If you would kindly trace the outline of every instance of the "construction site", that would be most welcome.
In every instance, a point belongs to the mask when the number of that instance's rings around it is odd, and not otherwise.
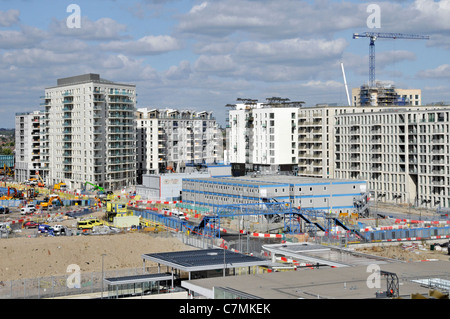
[[[2,228],[2,260],[0,298],[175,298],[180,299],[233,298],[357,298],[432,298],[448,296],[450,279],[448,274],[450,226],[448,215],[380,205],[359,215],[357,202],[353,211],[343,212],[294,207],[286,202],[202,206],[180,201],[171,202],[142,200],[131,191],[105,192],[94,185],[87,184],[83,194],[61,189],[62,185],[54,185],[50,188],[6,183],[2,189],[0,204],[9,210],[0,216]],[[377,264],[381,269],[381,277],[397,287],[395,292],[389,292],[384,284],[375,290],[364,286],[368,275],[363,269]],[[333,293],[322,284],[312,290],[311,281],[327,278],[328,271],[333,278],[338,271],[341,279],[331,285],[344,287],[346,281],[353,283]],[[68,264],[80,265],[82,273],[78,286],[68,285]],[[279,288],[266,288],[272,293],[257,293],[253,285],[262,286],[266,279],[278,281]],[[297,287],[301,294],[279,292],[286,289],[285,279]]]

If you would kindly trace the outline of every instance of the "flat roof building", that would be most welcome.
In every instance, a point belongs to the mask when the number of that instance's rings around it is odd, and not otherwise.
[[[372,113],[349,113],[336,115],[339,125],[336,131],[335,174],[336,178],[351,179],[363,179],[367,181],[369,189],[373,191],[375,200],[392,202],[407,203],[420,207],[436,208],[443,207],[450,207],[450,160],[449,156],[450,130],[450,107],[433,107],[418,109],[410,109],[398,107]]]
[[[139,108],[136,113],[138,154],[137,155],[137,175],[138,183],[142,183],[142,174],[162,174],[168,172],[182,173],[188,164],[218,163],[223,161],[222,134],[212,112],[169,109],[157,109]]]
[[[329,299],[361,299],[390,298],[387,294],[388,287],[392,287],[393,296],[411,300],[417,293],[424,297],[428,297],[431,290],[436,289],[443,294],[450,291],[450,275],[448,271],[450,263],[446,261],[429,261],[427,262],[391,263],[376,265],[368,265],[349,267],[307,269],[294,271],[278,272],[248,275],[198,279],[181,282],[182,287],[189,289],[201,298],[218,299]]]
[[[295,207],[336,212],[345,211],[354,211],[354,200],[358,199],[367,192],[367,183],[362,180],[340,180],[278,175],[263,175],[256,177],[244,176],[240,177],[202,178],[183,178],[183,202],[203,206],[246,204],[269,202],[286,202]]]
[[[38,178],[38,174],[42,173],[41,169],[40,154],[40,145],[41,141],[40,132],[41,119],[43,115],[40,111],[33,111],[35,112],[21,113],[16,113],[15,120],[15,179],[19,182],[24,182],[30,179],[31,177]],[[7,167],[14,168],[14,159],[12,165],[8,164]],[[3,168],[3,163],[0,168]]]
[[[108,189],[118,189],[135,184],[136,176],[136,124],[135,120],[136,86],[132,84],[122,84],[102,79],[99,74],[90,73],[82,75],[58,79],[56,86],[46,88],[42,104],[44,108],[41,124],[41,147],[40,160],[43,172],[43,177],[48,185],[65,182],[69,188],[82,188],[87,181]]]

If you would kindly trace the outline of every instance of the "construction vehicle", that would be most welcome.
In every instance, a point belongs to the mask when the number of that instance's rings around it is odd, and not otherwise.
[[[0,235],[4,234],[3,233],[7,234],[7,235],[12,233],[12,229],[11,228],[10,223],[6,223],[7,222],[3,223],[0,223]]]
[[[104,192],[105,190],[104,188],[98,185],[96,185],[92,183],[86,181],[85,183],[85,187],[88,184],[94,187],[95,190]]]
[[[39,192],[33,188],[30,188],[26,190],[26,195],[27,193],[26,197],[30,199],[35,198],[39,195]]]
[[[106,204],[106,218],[108,222],[113,222],[115,217],[119,215],[119,216],[123,216],[127,215],[127,206],[126,204],[112,203],[108,201]]]
[[[6,188],[2,188],[1,193],[2,193],[2,197],[1,195],[0,200],[6,200],[17,199],[21,199],[24,197],[22,192],[12,187],[7,187],[7,191]],[[11,191],[11,189],[14,193],[13,195]]]
[[[166,170],[170,172],[175,173],[175,171],[173,167],[172,166],[168,166],[167,165]]]
[[[5,164],[4,163],[3,169],[0,169],[0,174],[3,175],[11,177],[14,177],[14,171],[12,171],[10,167]]]
[[[59,196],[55,194],[51,194],[47,202],[44,202],[40,204],[43,210],[46,210],[50,208],[53,208],[53,206],[64,206],[63,202],[62,201],[59,197]],[[56,201],[56,205],[55,203]]]
[[[54,189],[56,190],[60,190],[64,191],[67,190],[67,185],[65,183],[61,182],[62,183],[58,183],[54,185]]]
[[[42,178],[40,174],[37,174],[37,175],[39,178],[37,185],[39,187],[45,187],[45,183]]]

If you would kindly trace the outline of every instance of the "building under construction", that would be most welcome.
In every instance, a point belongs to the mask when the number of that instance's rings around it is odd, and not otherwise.
[[[375,86],[371,87],[365,84],[358,88],[352,89],[353,106],[388,106],[395,105],[399,106],[412,105],[421,105],[421,89],[397,89],[394,85],[377,82]]]

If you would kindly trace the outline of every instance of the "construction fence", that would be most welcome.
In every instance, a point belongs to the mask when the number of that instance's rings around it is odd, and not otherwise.
[[[136,268],[116,270],[112,270],[86,273],[80,272],[80,281],[74,286],[74,273],[71,272],[64,276],[60,276],[44,277],[18,280],[4,281],[0,281],[0,299],[36,299],[59,298],[78,295],[96,294],[93,296],[100,299],[103,288],[105,298],[107,295],[107,286],[102,284],[102,278],[113,278],[118,277],[140,275],[159,272],[157,267],[144,267]]]

